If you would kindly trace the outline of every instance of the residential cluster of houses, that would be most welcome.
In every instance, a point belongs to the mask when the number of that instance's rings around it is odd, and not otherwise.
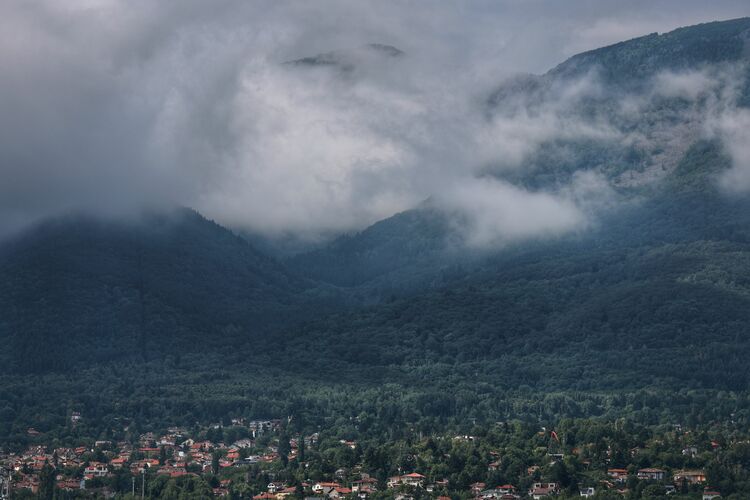
[[[158,436],[151,432],[140,435],[136,443],[122,442],[96,441],[93,446],[49,449],[45,446],[34,446],[21,453],[0,453],[0,469],[9,473],[2,475],[3,486],[12,491],[27,489],[34,493],[38,492],[40,484],[40,473],[45,465],[52,467],[56,475],[56,487],[65,490],[89,489],[86,484],[97,478],[105,478],[127,469],[135,477],[147,472],[174,477],[200,474],[211,471],[218,465],[219,468],[236,467],[257,463],[271,463],[279,458],[277,446],[266,446],[262,454],[250,454],[249,450],[257,449],[255,439],[265,433],[279,431],[281,420],[262,421],[238,422],[234,425],[247,425],[253,438],[239,439],[230,445],[203,440],[197,441],[186,437],[188,433],[185,429],[176,427],[168,429],[165,434]],[[214,492],[219,496],[228,494],[228,482],[224,481]],[[290,443],[292,448],[289,458],[295,458],[297,453],[297,442],[293,439]],[[70,420],[75,426],[81,419],[80,413],[74,411]],[[317,442],[317,433],[304,438],[308,445]],[[215,455],[221,456],[217,464]]]
[[[680,470],[672,474],[672,480],[675,485],[681,485],[684,481],[688,484],[701,484],[706,482],[706,476],[704,471],[700,470]],[[667,471],[657,468],[643,468],[637,470],[635,474],[638,480],[655,481],[665,481],[667,478]],[[629,474],[627,469],[617,468],[609,468],[607,474],[614,482],[623,483],[627,481]]]
[[[678,489],[685,485],[701,485],[706,483],[706,473],[702,470],[678,470],[669,475],[666,470],[658,468],[641,468],[634,472],[635,477],[640,481],[667,482],[671,480],[671,484],[664,484],[665,494],[670,494],[675,493]],[[629,475],[629,470],[621,468],[608,468],[607,473],[610,479],[609,486],[616,489],[621,493],[626,494],[628,489],[617,485],[623,485],[627,482]],[[720,497],[720,493],[709,489],[705,489],[703,495],[703,500],[712,500]]]
[[[19,454],[0,454],[0,469],[11,471],[15,480],[11,485],[13,490],[28,489],[38,493],[41,471],[47,465],[55,470],[57,487],[64,490],[92,489],[101,488],[102,481],[95,480],[126,472],[135,478],[155,474],[176,478],[188,475],[199,476],[207,472],[215,473],[227,468],[275,462],[280,459],[279,447],[269,443],[274,440],[260,439],[264,433],[280,431],[282,420],[248,421],[233,419],[231,425],[248,427],[250,436],[228,444],[190,438],[186,430],[178,427],[168,428],[165,434],[144,433],[132,442],[96,441],[93,446],[49,449],[44,446],[34,446]],[[318,482],[310,481],[295,485],[273,481],[268,484],[265,491],[256,495],[254,500],[281,500],[301,493],[310,499],[349,499],[366,500],[383,486],[398,500],[412,500],[417,489],[439,499],[447,500],[440,494],[449,489],[448,479],[432,479],[415,471],[390,477],[383,484],[359,467],[349,471],[338,469],[330,480]],[[632,479],[662,484],[667,495],[685,486],[706,484],[706,476],[703,470],[682,470],[671,472],[657,468],[626,469],[609,467],[606,480],[580,489],[580,498],[594,497],[598,490],[611,490],[626,495]],[[518,500],[524,498],[539,499],[555,497],[561,493],[560,483],[552,482],[536,482],[522,489],[510,484],[489,487],[483,481],[470,485],[470,494],[476,500]],[[503,469],[503,460],[500,451],[493,451],[487,468],[489,472]],[[220,497],[230,494],[231,481],[226,479],[214,484],[213,494]],[[300,456],[301,443],[297,439],[290,439],[287,457],[290,461]],[[319,436],[315,433],[303,438],[306,447],[317,443]],[[540,465],[533,465],[526,470],[528,477],[539,477]],[[706,489],[703,495],[704,500],[719,498],[719,493]],[[548,459],[553,462],[563,459],[563,454],[548,452]],[[340,445],[355,449],[359,446],[355,441],[341,440]],[[689,446],[682,451],[684,455],[695,456],[697,449]],[[82,419],[80,414],[74,412],[70,419],[74,425]],[[456,436],[456,440],[473,441],[473,436]],[[208,428],[219,428],[222,424],[212,424]],[[580,454],[576,447],[572,453]]]

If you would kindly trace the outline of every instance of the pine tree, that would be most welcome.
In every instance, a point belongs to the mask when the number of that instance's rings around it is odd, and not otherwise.
[[[41,500],[53,500],[55,489],[55,469],[48,463],[46,461],[41,470],[39,478],[39,483],[38,498]]]

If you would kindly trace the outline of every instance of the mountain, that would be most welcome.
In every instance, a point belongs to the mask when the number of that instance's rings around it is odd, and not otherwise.
[[[661,35],[653,34],[576,55],[542,75],[523,75],[512,78],[500,85],[487,100],[487,120],[505,123],[518,122],[538,126],[553,122],[561,131],[540,140],[536,148],[515,168],[495,168],[493,174],[533,189],[562,187],[568,184],[577,172],[594,172],[605,177],[617,188],[631,194],[660,181],[672,171],[693,144],[705,137],[706,133],[728,110],[745,108],[750,102],[750,18],[709,23],[683,28]]]
[[[706,139],[706,130],[716,126],[729,110],[740,110],[750,102],[750,17],[683,28],[661,35],[653,34],[576,55],[542,75],[521,75],[505,81],[486,99],[486,120],[507,126],[546,130],[551,122],[555,129],[545,133],[518,165],[490,165],[484,173],[533,191],[564,192],[575,188],[576,177],[584,172],[597,175],[612,188],[611,195],[627,202],[655,196],[670,196],[692,182],[704,187],[717,181],[705,176],[725,168],[724,163],[707,165],[696,156],[709,150],[715,157],[725,145],[715,137]],[[399,214],[356,234],[343,236],[324,248],[297,255],[287,261],[289,265],[312,278],[340,286],[365,288],[378,297],[419,287],[444,285],[446,272],[451,276],[462,273],[482,256],[461,244],[454,230],[459,224],[454,215],[430,204]]]
[[[556,78],[575,78],[596,69],[609,85],[635,85],[659,72],[691,70],[703,66],[737,61],[748,57],[750,46],[750,18],[746,17],[735,20],[711,22],[682,28],[663,34],[655,33],[575,55],[551,70],[547,75]]]
[[[472,380],[509,388],[525,385],[544,391],[578,389],[608,390],[647,387],[747,389],[750,376],[742,361],[750,352],[749,324],[750,289],[744,277],[749,271],[750,202],[746,196],[727,194],[718,181],[733,163],[721,137],[705,137],[706,122],[717,117],[714,113],[743,108],[750,83],[750,17],[680,29],[663,35],[651,35],[577,55],[541,76],[520,76],[505,83],[488,99],[488,120],[524,120],[535,116],[548,119],[547,108],[564,127],[596,122],[609,128],[607,137],[545,139],[519,168],[490,170],[490,174],[530,189],[564,190],[581,171],[595,172],[609,183],[619,200],[615,209],[598,214],[593,230],[548,241],[523,242],[481,255],[461,246],[450,214],[433,207],[421,207],[389,218],[359,233],[340,238],[327,247],[293,257],[287,263],[310,278],[349,288],[354,293],[376,292],[382,303],[364,310],[344,313],[307,324],[284,341],[288,358],[313,349],[329,354],[316,359],[314,373],[380,374],[388,380],[397,366],[399,378],[424,387],[447,372],[473,371]],[[680,84],[710,81],[692,94],[668,88],[676,77]]]
[[[719,179],[733,166],[732,150],[721,134],[705,134],[709,120],[745,108],[748,19],[688,27],[666,35],[652,35],[574,57],[544,75],[519,77],[500,84],[483,109],[486,120],[528,124],[552,123],[559,131],[584,130],[584,135],[549,133],[518,166],[490,165],[484,173],[531,191],[564,192],[582,171],[595,175],[611,188],[613,207],[598,211],[587,230],[554,238],[522,241],[479,253],[465,246],[455,228],[461,221],[432,200],[312,251],[278,260],[263,255],[244,239],[189,210],[115,222],[85,217],[65,217],[41,224],[0,247],[0,400],[9,402],[0,425],[0,438],[26,443],[26,428],[50,429],[65,423],[66,404],[110,419],[138,415],[140,424],[165,427],[179,417],[181,425],[238,415],[261,417],[290,415],[317,426],[328,419],[353,430],[358,426],[399,433],[405,422],[430,429],[443,422],[496,421],[520,416],[538,425],[542,407],[555,416],[629,416],[653,424],[713,418],[750,418],[745,402],[750,382],[750,197],[726,192]],[[636,67],[644,72],[631,84],[626,82]]]
[[[325,67],[335,68],[344,72],[351,72],[360,64],[364,62],[381,62],[402,57],[405,54],[401,50],[391,45],[376,43],[369,43],[355,49],[343,50],[337,50],[297,59],[285,62],[285,65],[304,68]]]
[[[190,210],[178,210],[165,214],[147,214],[128,221],[109,221],[86,216],[68,216],[47,221],[25,232],[3,246],[0,256],[0,337],[6,347],[0,355],[4,367],[13,371],[34,371],[66,368],[73,364],[122,359],[145,359],[199,349],[219,349],[233,342],[243,342],[269,332],[301,315],[311,283],[297,277],[229,231]]]
[[[365,378],[397,376],[404,384],[426,388],[436,384],[441,392],[472,391],[476,384],[487,384],[493,391],[516,390],[525,386],[528,391],[633,391],[644,388],[748,390],[750,373],[744,360],[750,353],[750,280],[750,199],[729,197],[706,185],[683,183],[696,167],[712,169],[727,162],[714,145],[701,145],[692,150],[669,183],[657,196],[630,205],[604,218],[597,229],[561,240],[524,244],[483,259],[447,285],[385,303],[365,310],[340,314],[305,325],[284,341],[289,359],[314,349],[327,354],[311,361],[317,375],[346,373]]]
[[[442,212],[431,207],[428,202],[418,208],[400,213],[377,223],[358,233],[341,236],[323,248],[293,256],[285,261],[292,268],[312,279],[343,287],[365,287],[376,297],[381,293],[390,293],[443,283],[446,273],[450,274],[455,266],[468,260],[451,229],[452,220]]]

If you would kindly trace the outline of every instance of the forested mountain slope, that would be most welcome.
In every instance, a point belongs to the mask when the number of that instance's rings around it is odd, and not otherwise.
[[[308,277],[343,287],[355,287],[363,285],[383,292],[400,291],[444,283],[445,274],[451,274],[451,267],[467,261],[467,251],[452,231],[450,218],[426,202],[418,208],[401,213],[373,225],[359,233],[341,236],[324,248],[294,256],[286,261],[289,266]]]
[[[43,371],[112,360],[161,358],[195,350],[222,350],[232,344],[265,334],[301,315],[311,283],[295,277],[274,261],[257,252],[241,238],[192,211],[179,210],[166,214],[138,216],[129,221],[111,221],[84,216],[68,216],[44,222],[5,244],[0,255],[0,335],[5,348],[0,352],[3,368],[15,371]]]
[[[744,19],[635,40],[576,57],[546,75],[507,81],[485,104],[488,121],[549,120],[567,130],[588,121],[609,132],[604,135],[546,137],[518,166],[491,165],[482,173],[531,191],[567,192],[583,170],[607,184],[611,202],[595,212],[585,229],[562,236],[515,241],[479,252],[463,245],[459,219],[432,200],[317,250],[280,262],[263,255],[233,233],[189,211],[116,222],[71,216],[43,223],[0,247],[0,363],[9,411],[4,431],[21,441],[40,404],[64,423],[63,399],[82,403],[90,414],[139,413],[146,420],[165,422],[164,414],[185,414],[185,420],[267,411],[265,418],[305,411],[317,418],[370,408],[374,400],[392,422],[428,417],[467,417],[480,407],[487,418],[530,413],[531,400],[560,392],[581,403],[574,413],[626,411],[627,397],[614,406],[615,395],[652,390],[657,403],[677,389],[717,395],[722,391],[747,391],[750,372],[750,197],[725,189],[725,174],[736,166],[724,134],[706,132],[709,118],[745,109],[747,56],[745,46],[750,20]],[[680,91],[683,74],[645,74],[646,87],[610,85],[608,74],[628,73],[631,63],[641,67],[645,53],[657,54],[646,66],[699,73],[704,84],[692,95]],[[736,396],[723,392],[719,412],[730,413]],[[104,397],[88,394],[90,377]],[[695,401],[685,396],[680,413]],[[38,381],[27,377],[28,372],[44,373]],[[681,63],[670,67],[670,53]],[[510,409],[507,398],[522,402]]]
[[[669,183],[694,182],[675,170],[679,168],[718,168],[692,161],[705,144],[713,141],[725,148],[718,137],[750,103],[750,18],[690,26],[661,35],[653,34],[576,55],[542,75],[523,75],[507,79],[490,95],[482,109],[489,126],[497,126],[504,130],[527,130],[532,136],[529,153],[514,162],[498,159],[481,173],[534,192],[569,193],[580,189],[581,178],[609,187],[600,191],[599,196],[626,203],[654,196],[670,196],[678,186]],[[377,296],[388,296],[387,290],[402,291],[445,283],[444,275],[453,275],[457,264],[467,266],[475,262],[478,254],[462,244],[456,230],[464,222],[455,213],[429,202],[413,210],[395,216],[358,233],[341,237],[326,247],[290,258],[287,263],[307,276],[340,286],[365,288]]]
[[[309,361],[318,373],[336,373],[344,366],[366,378],[402,366],[404,379],[416,384],[430,384],[447,371],[506,388],[525,385],[544,390],[606,390],[651,387],[747,389],[750,376],[745,360],[750,350],[750,199],[724,196],[714,185],[716,176],[728,163],[716,144],[701,144],[692,149],[677,170],[646,200],[637,201],[605,217],[596,231],[558,241],[521,245],[485,259],[446,287],[356,313],[334,316],[309,325],[284,341],[289,353],[316,351],[321,355]]]

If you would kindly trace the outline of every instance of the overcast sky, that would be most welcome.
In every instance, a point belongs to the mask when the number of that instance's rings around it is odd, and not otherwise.
[[[507,76],[521,72],[541,73],[575,53],[653,32],[665,32],[680,26],[750,15],[748,1],[615,1],[593,0],[539,1],[528,0],[419,2],[415,1],[215,1],[5,0],[0,5],[0,232],[40,217],[82,207],[109,213],[158,202],[188,205],[223,224],[272,234],[288,232],[310,235],[358,229],[445,191],[447,200],[476,200],[478,209],[499,214],[524,226],[519,233],[580,225],[583,215],[570,199],[476,179],[475,172],[494,157],[523,155],[530,144],[522,130],[482,128],[478,106],[493,88]],[[349,73],[292,67],[282,62],[336,50],[356,64]],[[392,58],[358,49],[368,43],[391,44],[404,52],[404,57]]]

